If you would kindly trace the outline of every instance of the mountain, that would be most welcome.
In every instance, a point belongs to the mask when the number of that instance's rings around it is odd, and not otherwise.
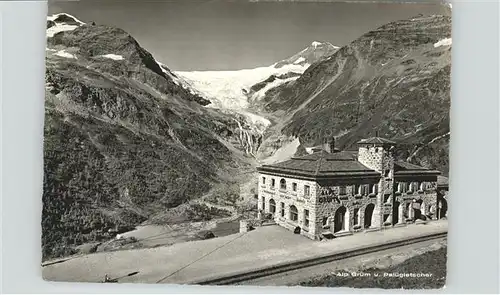
[[[245,128],[236,116],[227,115],[206,107],[210,102],[182,85],[181,80],[164,65],[160,64],[131,36],[121,29],[101,25],[85,24],[66,13],[48,17],[47,28],[45,117],[44,136],[44,188],[43,195],[42,240],[44,258],[72,254],[75,246],[84,243],[108,239],[121,229],[133,227],[167,210],[189,202],[234,182],[239,172],[252,165],[243,155],[243,146],[239,145],[240,133]],[[186,213],[192,221],[196,221],[197,212],[191,212],[199,206]],[[224,192],[239,195],[238,187],[233,191]],[[207,216],[201,211],[200,216]]]
[[[247,154],[254,156],[259,148],[265,132],[272,123],[268,118],[253,110],[254,101],[258,100],[264,96],[266,92],[284,83],[295,80],[313,63],[334,53],[339,48],[327,42],[322,43],[315,41],[308,47],[293,56],[266,67],[228,71],[194,71],[188,72],[178,71],[174,73],[182,80],[181,84],[211,101],[209,107],[214,108],[221,112],[238,117],[240,122],[245,125],[245,131],[240,132],[241,141]]]
[[[259,107],[274,115],[279,123],[273,127],[271,133],[300,138],[301,146],[309,146],[317,144],[334,135],[339,148],[350,149],[361,138],[372,136],[376,131],[380,135],[400,142],[399,155],[423,166],[437,168],[447,173],[448,167],[451,54],[451,18],[447,16],[432,15],[392,22],[365,34],[348,45],[341,48],[332,55],[311,66],[298,79],[283,84],[267,92],[264,98],[259,101]],[[263,144],[263,148],[275,144],[272,140],[277,136],[270,136]]]
[[[451,50],[451,18],[444,16],[422,16],[390,23],[366,34],[340,49],[327,42],[315,42],[297,54],[267,67],[234,71],[174,72],[158,61],[131,36],[121,29],[95,24],[87,24],[64,12],[47,18],[45,122],[44,133],[44,178],[42,231],[43,259],[73,254],[77,245],[108,239],[143,222],[200,221],[228,215],[222,210],[209,210],[198,203],[207,198],[224,201],[240,199],[243,194],[252,197],[255,167],[259,161],[280,161],[290,155],[304,153],[304,147],[316,145],[335,135],[339,148],[350,149],[359,139],[375,134],[399,141],[398,156],[424,166],[448,171]]]
[[[266,67],[228,71],[194,71],[188,72],[178,71],[177,74],[185,79],[191,87],[198,90],[211,100],[213,106],[218,108],[235,110],[249,108],[251,97],[264,88],[270,89],[288,81],[295,80],[313,63],[326,56],[333,54],[338,48],[329,43],[321,43],[315,41],[308,47],[293,56]],[[272,87],[268,86],[272,83]]]

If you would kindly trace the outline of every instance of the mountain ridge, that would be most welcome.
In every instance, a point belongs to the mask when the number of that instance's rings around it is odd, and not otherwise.
[[[60,14],[48,22],[46,57],[46,80],[44,146],[44,181],[42,219],[42,243],[44,259],[72,254],[78,245],[113,238],[117,231],[133,227],[173,208],[177,208],[177,220],[201,221],[214,217],[213,212],[201,206],[189,202],[224,189],[224,193],[238,195],[238,187],[232,187],[241,172],[252,167],[251,160],[243,155],[245,147],[239,132],[245,129],[235,116],[218,112],[206,107],[208,101],[182,86],[175,75],[164,65],[158,64],[152,55],[139,45],[136,40],[123,30],[101,25],[79,23],[67,14]]]
[[[377,130],[381,136],[402,142],[401,157],[408,157],[415,149],[426,145],[434,139],[449,133],[450,82],[451,64],[451,17],[435,15],[433,16],[419,16],[406,20],[392,22],[365,34],[351,43],[341,48],[332,55],[308,68],[299,78],[292,82],[286,83],[270,91],[261,102],[260,107],[279,118],[282,122],[273,132],[299,138],[302,145],[314,145],[322,142],[325,138],[335,136],[340,148],[349,149],[361,138],[371,136]],[[437,151],[424,151],[432,147],[426,147],[420,150],[418,157],[411,158],[418,164],[440,169],[446,174],[448,169],[447,154],[448,140],[444,137],[442,141],[435,141],[431,144]],[[442,157],[436,155],[446,155],[445,163],[440,163]]]

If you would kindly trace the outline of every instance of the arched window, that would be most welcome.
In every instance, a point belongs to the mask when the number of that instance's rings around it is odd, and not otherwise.
[[[292,205],[290,207],[290,220],[295,221],[299,220],[298,219],[298,211],[296,206]]]
[[[280,182],[280,189],[286,189],[286,183],[285,179],[281,179]]]
[[[334,222],[334,232],[338,232],[344,230],[348,230],[349,228],[349,213],[346,208],[347,207],[342,206],[335,211]]]
[[[272,199],[270,199],[269,202],[269,212],[273,214],[276,212],[276,204],[274,200]]]

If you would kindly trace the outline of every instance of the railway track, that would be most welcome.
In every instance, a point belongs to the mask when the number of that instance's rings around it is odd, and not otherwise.
[[[447,237],[447,231],[446,231],[396,241],[365,247],[356,248],[343,252],[325,255],[320,257],[305,259],[297,261],[284,263],[272,266],[254,270],[213,278],[193,282],[192,284],[205,285],[228,285],[240,283],[291,271],[322,264],[329,263],[335,261],[354,257],[409,245],[421,242],[441,239]]]

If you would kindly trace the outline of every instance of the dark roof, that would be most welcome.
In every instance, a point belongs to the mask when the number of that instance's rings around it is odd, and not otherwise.
[[[395,161],[394,164],[394,168],[395,174],[396,176],[401,175],[399,176],[406,175],[416,175],[414,174],[423,175],[437,175],[441,174],[438,170],[433,170],[403,161]]]
[[[329,153],[325,151],[320,151],[312,154],[299,157],[294,157],[287,161],[270,165],[264,165],[258,168],[259,171],[270,172],[303,176],[316,178],[319,177],[354,176],[358,175],[363,176],[380,176],[380,174],[373,170],[363,165],[349,152],[341,152]]]
[[[396,144],[396,142],[384,138],[378,137],[370,137],[372,138],[363,139],[359,141],[358,140],[358,144]]]

